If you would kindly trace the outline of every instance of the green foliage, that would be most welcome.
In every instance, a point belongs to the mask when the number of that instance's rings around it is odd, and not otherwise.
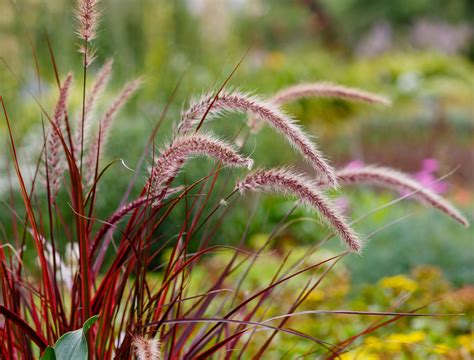
[[[41,357],[40,360],[56,360],[55,352],[53,347],[49,346],[48,346]]]
[[[42,355],[41,360],[88,360],[88,354],[87,333],[94,323],[98,320],[99,316],[95,315],[84,322],[83,327],[80,329],[66,333],[59,338],[53,347],[48,347]]]
[[[397,359],[456,358],[464,354],[473,354],[474,348],[469,338],[470,326],[469,318],[474,310],[471,301],[474,291],[471,286],[466,286],[460,290],[455,290],[452,283],[446,280],[439,268],[431,265],[419,265],[400,273],[397,269],[375,282],[355,285],[352,281],[354,263],[370,263],[373,259],[368,260],[354,255],[344,264],[338,263],[327,276],[320,286],[312,291],[299,311],[350,309],[360,311],[382,311],[389,308],[402,312],[408,312],[420,306],[429,305],[421,311],[425,313],[454,314],[450,316],[436,316],[404,318],[363,338],[357,340],[348,346],[349,352],[341,355],[342,359]],[[337,344],[342,338],[346,338],[366,329],[372,325],[389,319],[385,317],[354,315],[329,314],[313,314],[304,319],[302,314],[293,316],[287,325],[295,330],[311,334],[330,343]],[[279,251],[266,252],[257,257],[249,272],[247,280],[238,291],[237,298],[245,298],[245,294],[251,293],[263,287],[272,279],[286,254],[286,250],[291,249],[291,253],[287,260],[289,264],[301,255],[311,253],[311,246],[298,245],[284,237],[279,242]],[[295,295],[311,280],[317,281],[321,271],[302,275],[278,289],[278,301],[267,302],[258,309],[257,316],[267,319],[286,312],[291,306]],[[300,339],[296,340],[290,335],[281,333],[278,337],[279,341],[272,345],[267,355],[270,358],[282,358],[289,348],[292,356],[301,356],[312,351],[314,356],[322,355],[310,340]],[[218,269],[223,267],[231,260],[229,254],[222,252],[211,257],[197,268],[188,286],[198,289],[203,279],[213,279]],[[255,353],[266,339],[265,332],[256,332],[250,345],[250,353]],[[230,287],[238,281],[247,268],[242,267],[233,273],[224,285]],[[331,252],[319,251],[306,261],[310,263],[331,256]],[[252,240],[259,244],[267,239],[268,234],[260,234]],[[381,264],[372,266],[371,272],[382,270]],[[243,259],[248,255],[242,254],[238,259]],[[431,299],[444,299],[433,303]],[[367,252],[375,252],[370,249],[370,243]],[[288,267],[283,267],[282,272],[286,271]]]
[[[471,1],[467,0],[444,1],[442,0],[396,0],[388,1],[366,0],[321,0],[324,6],[337,22],[340,26],[340,31],[351,39],[356,39],[362,35],[364,31],[374,24],[381,21],[388,21],[397,28],[402,28],[407,25],[412,24],[415,19],[424,17],[435,18],[440,18],[455,22],[464,21],[469,22],[474,15],[474,7]]]

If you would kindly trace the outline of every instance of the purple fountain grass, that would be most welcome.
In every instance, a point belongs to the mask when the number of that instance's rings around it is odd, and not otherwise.
[[[166,190],[170,182],[176,177],[180,170],[192,156],[201,155],[218,159],[225,165],[235,167],[246,167],[251,170],[253,164],[253,160],[249,158],[244,158],[235,151],[231,145],[206,134],[183,135],[175,139],[170,147],[163,151],[156,160],[151,170],[150,177],[146,185],[151,197],[160,196],[163,191]]]
[[[248,95],[237,91],[233,92],[228,92],[224,91],[216,96],[212,95],[206,95],[196,102],[186,111],[182,115],[182,120],[177,130],[183,132],[187,132],[204,118],[208,121],[222,113],[233,111],[249,113],[266,122],[286,139],[293,147],[299,151],[318,173],[327,178],[330,184],[337,187],[337,179],[334,171],[315,144],[305,132],[296,124],[294,119],[280,110],[275,104],[270,101],[262,100],[255,96]]]
[[[80,149],[88,146],[87,142],[90,131],[91,123],[90,119],[96,107],[98,101],[111,77],[113,60],[109,58],[101,68],[97,74],[96,79],[86,99],[84,110],[84,116],[81,118],[80,123],[75,132],[75,142],[76,144],[75,149],[78,154],[77,159],[79,158]],[[80,144],[80,147],[77,145]]]
[[[337,172],[338,180],[341,185],[348,185],[365,183],[366,184],[371,184],[393,189],[402,192],[407,192],[416,199],[426,204],[431,205],[460,223],[466,227],[469,227],[469,222],[453,205],[443,198],[407,175],[399,171],[387,167],[365,166],[361,168],[349,169],[344,169]]]
[[[132,341],[132,345],[135,349],[135,353],[138,359],[139,360],[161,360],[160,341],[157,339],[152,338],[148,339],[140,336],[134,336]]]
[[[319,82],[317,83],[306,83],[292,86],[285,88],[274,95],[270,100],[279,105],[307,97],[325,97],[338,98],[355,101],[377,104],[389,106],[392,102],[386,97],[359,89],[347,87],[327,82]]]
[[[446,213],[465,225],[467,221],[453,206],[403,174],[382,168],[351,168],[337,172],[328,164],[311,139],[278,105],[304,96],[326,96],[388,105],[388,99],[363,91],[326,83],[304,84],[288,88],[266,100],[237,92],[221,91],[201,98],[183,113],[178,133],[166,147],[155,155],[151,170],[141,189],[137,188],[138,171],[130,182],[118,205],[113,207],[117,194],[100,185],[104,174],[115,171],[110,165],[98,173],[101,157],[117,114],[141,83],[139,79],[126,84],[101,117],[95,134],[90,130],[98,102],[111,76],[112,60],[107,61],[95,75],[93,85],[88,87],[88,67],[95,56],[92,43],[97,33],[99,0],[76,0],[77,30],[82,48],[82,111],[74,133],[70,134],[68,96],[72,86],[72,75],[67,75],[59,89],[59,98],[51,117],[42,109],[40,98],[37,102],[50,123],[39,158],[30,187],[26,186],[6,106],[1,95],[0,99],[8,133],[10,154],[19,189],[9,180],[10,196],[3,201],[12,222],[3,226],[0,247],[0,358],[47,358],[59,353],[58,340],[82,327],[88,331],[75,342],[62,344],[76,350],[79,358],[108,359],[187,359],[271,357],[269,351],[281,353],[287,341],[277,342],[277,332],[314,342],[323,348],[308,348],[313,356],[324,355],[315,351],[327,349],[327,357],[336,358],[358,338],[404,316],[410,316],[421,308],[408,312],[314,311],[300,308],[331,270],[349,251],[311,264],[316,250],[335,234],[354,252],[361,252],[362,242],[324,190],[337,184],[373,183],[408,193]],[[286,168],[253,171],[249,174],[227,195],[232,174],[221,174],[223,166],[252,168],[254,162],[226,142],[199,131],[203,122],[230,112],[249,114],[263,124],[267,123],[297,150],[322,178],[300,175]],[[238,248],[225,244],[210,245],[223,237],[238,232],[241,224],[240,209],[229,230],[229,215],[235,204],[226,202],[239,191],[271,191],[298,198],[295,204],[270,232],[264,244],[254,253],[241,249],[258,230],[254,225],[260,204],[247,217]],[[302,203],[315,210],[331,231],[329,235],[300,255],[280,252],[267,254],[281,263],[252,284],[253,273],[260,270],[257,260],[270,264],[262,251],[287,227],[290,215]],[[316,313],[396,316],[388,321],[374,321],[374,325],[345,340],[338,333],[321,333],[328,341],[301,332],[284,324],[297,316]],[[214,168],[193,183],[173,187],[177,176],[191,157],[209,157],[216,161]],[[149,137],[138,163],[144,161],[176,91],[176,87]],[[43,80],[58,73],[53,48],[48,40],[53,74],[36,67],[39,89]],[[44,159],[48,197],[44,199],[35,180]],[[282,304],[270,318],[265,315],[290,290],[293,300]],[[220,250],[231,251],[231,258],[223,257],[224,267],[212,254]],[[67,197],[56,197],[67,172]],[[240,131],[235,136],[242,148],[250,133]],[[289,283],[301,276],[307,277],[293,287]],[[266,341],[261,329],[273,331]],[[85,340],[88,344],[86,352],[79,349]],[[432,161],[425,169],[432,176]],[[224,88],[238,65],[220,88]],[[395,307],[405,302],[397,297]],[[339,344],[330,344],[331,339],[338,339]],[[168,202],[163,199],[177,192]]]
[[[143,82],[141,78],[138,78],[126,84],[122,89],[120,93],[107,110],[100,121],[99,126],[99,130],[93,141],[87,154],[86,165],[86,169],[87,173],[86,178],[89,185],[93,183],[96,170],[102,154],[107,142],[111,127],[119,111],[139,88]]]
[[[73,79],[72,74],[68,74],[59,90],[59,97],[57,102],[55,108],[50,131],[48,136],[47,145],[47,159],[48,175],[50,182],[50,199],[53,203],[59,190],[62,177],[66,167],[65,162],[61,155],[63,154],[62,149],[62,145],[60,137],[64,133],[65,123],[64,121],[67,113],[67,105],[69,93],[72,86]]]
[[[362,247],[362,243],[357,234],[351,228],[347,222],[337,209],[312,180],[302,175],[296,173],[286,168],[278,168],[267,170],[257,170],[251,173],[244,179],[237,183],[236,187],[241,193],[247,190],[254,191],[258,191],[263,190],[295,195],[304,203],[315,209],[324,221],[338,234],[348,247],[350,251],[356,252],[360,252]]]

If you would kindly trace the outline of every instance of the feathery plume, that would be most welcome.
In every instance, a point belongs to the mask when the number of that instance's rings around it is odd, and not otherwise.
[[[451,204],[446,200],[425,187],[405,174],[396,170],[384,167],[366,166],[365,167],[353,169],[344,169],[337,172],[338,179],[340,183],[350,185],[363,183],[376,185],[393,189],[398,191],[413,192],[413,197],[420,201],[436,208],[460,223],[466,227],[470,226],[468,220]]]
[[[98,100],[103,92],[109,81],[111,76],[113,63],[113,59],[108,59],[98,72],[93,86],[90,92],[87,97],[84,115],[86,119],[91,115],[95,108]]]
[[[96,36],[96,32],[100,13],[98,9],[98,0],[77,0],[75,12],[77,23],[76,33],[79,38],[85,42],[81,44],[78,51],[83,54],[84,63],[85,69],[95,60],[95,50],[91,48],[89,44]]]
[[[199,122],[206,113],[206,120],[210,120],[215,117],[224,112],[233,111],[249,113],[266,122],[286,139],[294,148],[298,150],[314,169],[327,178],[327,179],[333,186],[337,186],[337,181],[335,172],[310,138],[295,122],[295,120],[281,111],[275,104],[269,101],[262,100],[254,96],[246,95],[239,92],[222,92],[216,97],[212,95],[205,96],[199,101],[195,103],[186,111],[182,115],[182,120],[178,129],[179,131],[186,132],[190,130],[192,126]]]
[[[160,341],[157,339],[147,339],[143,337],[139,336],[133,336],[132,344],[135,349],[135,353],[138,359],[139,360],[161,360]]]
[[[75,150],[80,153],[80,147],[87,147],[87,142],[91,124],[90,119],[96,107],[98,101],[109,81],[111,76],[113,61],[112,59],[108,59],[97,74],[96,79],[87,97],[84,110],[84,115],[81,119],[80,123],[76,130],[75,135]],[[82,129],[84,129],[84,133],[82,135]],[[79,154],[75,157],[79,159]]]
[[[247,190],[256,191],[263,190],[296,195],[300,200],[313,208],[320,214],[322,219],[337,233],[351,251],[356,252],[361,252],[362,244],[358,236],[351,228],[343,216],[339,213],[337,209],[316,185],[312,180],[302,175],[297,174],[285,168],[278,168],[267,170],[257,170],[251,173],[244,179],[236,184],[236,188],[241,192]]]
[[[97,158],[100,158],[105,147],[110,130],[116,115],[129,99],[138,89],[142,83],[142,79],[139,78],[129,82],[125,85],[120,93],[105,113],[100,122],[100,127],[99,132],[94,139],[87,154],[86,165],[88,184],[93,183]]]
[[[89,42],[95,38],[98,22],[99,15],[98,4],[98,0],[78,0],[76,5],[75,14],[78,24],[76,32],[79,38],[85,41],[85,42]]]
[[[93,63],[96,58],[96,51],[95,49],[90,47],[91,46],[86,47],[81,45],[79,48],[79,53],[83,54],[84,66],[87,68]]]
[[[358,89],[325,82],[321,82],[319,83],[307,83],[288,87],[280,91],[271,98],[270,100],[279,105],[303,98],[310,97],[327,97],[338,98],[355,101],[384,105],[388,106],[392,103],[388,98],[372,93]]]
[[[50,130],[47,143],[47,158],[48,174],[50,182],[50,200],[53,202],[59,190],[61,181],[65,168],[65,164],[64,159],[61,158],[62,151],[62,145],[58,131],[62,133],[64,132],[64,120],[66,115],[68,98],[73,79],[72,74],[68,74],[61,87],[60,86],[59,97],[55,107],[54,114],[52,120],[53,123]]]
[[[149,191],[151,196],[160,196],[163,191],[176,176],[189,158],[196,155],[211,157],[219,160],[226,165],[236,167],[247,167],[249,170],[253,165],[253,159],[245,158],[240,155],[228,144],[212,137],[213,136],[202,134],[195,134],[193,135],[186,135],[176,138],[170,147],[163,151],[160,156],[155,162],[146,186]]]

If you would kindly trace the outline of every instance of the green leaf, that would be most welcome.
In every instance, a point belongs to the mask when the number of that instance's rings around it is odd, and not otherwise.
[[[43,354],[40,359],[41,360],[56,360],[55,351],[54,353],[54,348],[50,346],[48,346],[45,350]]]
[[[88,360],[88,347],[87,342],[86,335],[90,328],[98,319],[98,314],[86,320],[84,324],[82,329],[80,329],[66,333],[60,337],[54,346],[54,352],[55,358],[47,358],[45,359],[68,360]]]

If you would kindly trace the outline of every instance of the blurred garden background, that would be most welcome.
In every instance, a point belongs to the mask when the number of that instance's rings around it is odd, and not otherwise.
[[[135,172],[116,164],[102,180],[109,196],[98,199],[103,219],[107,218],[120,201],[129,181],[135,174],[144,179],[147,166],[137,167],[147,139],[171,97],[168,111],[155,139],[158,147],[169,139],[182,109],[191,99],[220,86],[243,56],[243,61],[229,81],[231,86],[264,95],[271,95],[283,87],[303,82],[329,81],[388,95],[393,103],[390,108],[325,99],[305,99],[286,107],[316,137],[321,147],[337,166],[365,163],[390,166],[412,174],[420,181],[455,202],[472,223],[474,203],[474,2],[467,0],[395,0],[391,1],[357,0],[104,0],[100,34],[96,42],[97,59],[89,72],[94,73],[107,58],[114,57],[114,76],[104,99],[112,99],[119,87],[133,76],[144,75],[144,87],[121,114],[114,129],[106,155],[108,159],[120,158]],[[314,293],[313,306],[330,301],[333,307],[381,309],[408,292],[416,301],[408,302],[412,308],[426,304],[426,299],[447,298],[436,310],[442,312],[465,312],[466,316],[450,320],[424,319],[405,321],[393,336],[408,336],[394,341],[426,344],[419,347],[394,346],[381,349],[374,340],[366,339],[366,357],[371,352],[426,352],[426,357],[447,354],[461,358],[473,350],[473,340],[467,335],[472,327],[474,299],[474,234],[433,210],[406,200],[372,213],[401,194],[360,188],[335,194],[341,207],[353,219],[365,217],[354,226],[362,234],[372,234],[362,256],[352,255],[343,260],[326,285],[328,292]],[[0,92],[9,108],[20,150],[19,155],[27,173],[33,173],[37,153],[43,142],[39,108],[32,95],[38,97],[48,108],[52,108],[57,95],[53,66],[48,46],[50,41],[59,73],[82,72],[71,22],[73,1],[0,0]],[[256,250],[295,202],[275,197],[261,197],[257,208],[253,196],[238,201],[230,210],[224,227],[212,239],[213,243],[238,245],[251,213],[253,217],[245,247]],[[278,258],[291,249],[296,253],[302,253],[328,232],[303,209],[298,209],[288,220],[289,224],[272,241],[272,252],[258,261],[253,286],[271,277]],[[243,149],[264,166],[294,162],[303,167],[291,149],[282,143],[277,143],[271,131],[263,129],[257,141],[251,138]],[[9,230],[8,197],[11,184],[7,150],[2,150],[0,161],[1,227]],[[244,124],[244,117],[232,116],[216,123],[217,132],[229,138]],[[193,161],[181,177],[191,182],[211,169]],[[213,266],[225,265],[226,255],[215,255],[202,267],[206,275]],[[165,226],[170,235],[178,232],[182,219],[174,217]],[[325,254],[342,249],[336,239],[323,246]],[[80,113],[81,93],[78,86],[71,99]],[[2,149],[6,149],[5,121],[0,122]],[[37,85],[36,65],[40,69],[41,89]],[[30,45],[34,46],[37,64]]]

